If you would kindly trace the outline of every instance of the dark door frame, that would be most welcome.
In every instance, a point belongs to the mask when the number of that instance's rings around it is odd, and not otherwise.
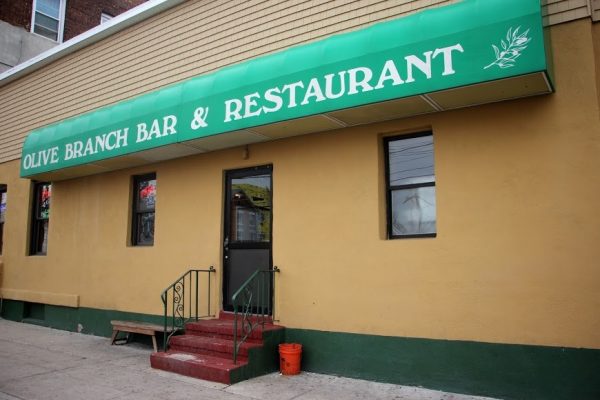
[[[229,263],[229,251],[237,249],[265,249],[269,251],[269,269],[273,269],[273,259],[272,250],[273,236],[272,232],[273,222],[273,164],[257,166],[224,171],[224,196],[223,222],[222,253],[223,270],[222,279],[222,306],[224,311],[233,311],[231,304],[231,299],[228,299],[230,266]],[[265,175],[269,174],[271,195],[270,204],[271,210],[269,232],[270,235],[268,243],[254,242],[256,243],[233,243],[230,241],[231,219],[231,199],[232,201],[231,185],[232,179],[249,177],[257,175]],[[271,304],[272,302],[273,293],[271,289]]]

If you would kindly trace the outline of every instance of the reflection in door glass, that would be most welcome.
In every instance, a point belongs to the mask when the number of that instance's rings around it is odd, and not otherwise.
[[[239,242],[269,242],[271,234],[271,182],[270,175],[258,175],[248,177],[232,179],[231,184],[231,208],[230,212],[231,218],[230,235],[232,241]]]

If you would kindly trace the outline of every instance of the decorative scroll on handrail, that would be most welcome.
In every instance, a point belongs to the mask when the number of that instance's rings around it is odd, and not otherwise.
[[[233,333],[234,339],[233,360],[234,364],[237,363],[237,359],[240,347],[257,327],[264,329],[265,323],[272,320],[273,310],[272,294],[274,293],[275,281],[274,274],[281,271],[276,265],[272,270],[258,270],[254,272],[236,292],[232,295],[232,302],[234,310],[234,324]],[[241,325],[240,333],[238,331],[238,320]]]
[[[205,317],[215,317],[211,312],[210,300],[211,298],[211,273],[216,272],[212,265],[208,270],[192,269],[185,273],[163,291],[161,295],[164,309],[164,335],[163,351],[166,351],[169,340],[175,333],[183,329],[186,323],[190,321],[195,321]],[[206,300],[205,304],[201,304],[201,290],[206,293],[204,297]],[[167,334],[169,326],[171,333]],[[200,279],[201,275],[207,279]]]

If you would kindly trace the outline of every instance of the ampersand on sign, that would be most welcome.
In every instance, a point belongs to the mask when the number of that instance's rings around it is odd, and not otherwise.
[[[198,130],[196,129],[207,127],[208,125],[205,120],[208,116],[209,111],[209,107],[198,107],[194,112],[194,118],[191,123],[191,128],[194,130]]]

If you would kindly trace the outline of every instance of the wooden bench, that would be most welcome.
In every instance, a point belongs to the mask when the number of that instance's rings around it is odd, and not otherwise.
[[[118,344],[116,340],[125,340],[125,344],[129,342],[131,333],[147,335],[151,336],[154,350],[156,352],[158,351],[155,333],[158,332],[164,332],[165,327],[157,324],[129,321],[119,321],[113,320],[111,323],[113,330],[111,340],[111,345]],[[127,332],[127,337],[122,339],[117,339],[119,332]],[[173,331],[172,327],[167,327],[167,334]]]

